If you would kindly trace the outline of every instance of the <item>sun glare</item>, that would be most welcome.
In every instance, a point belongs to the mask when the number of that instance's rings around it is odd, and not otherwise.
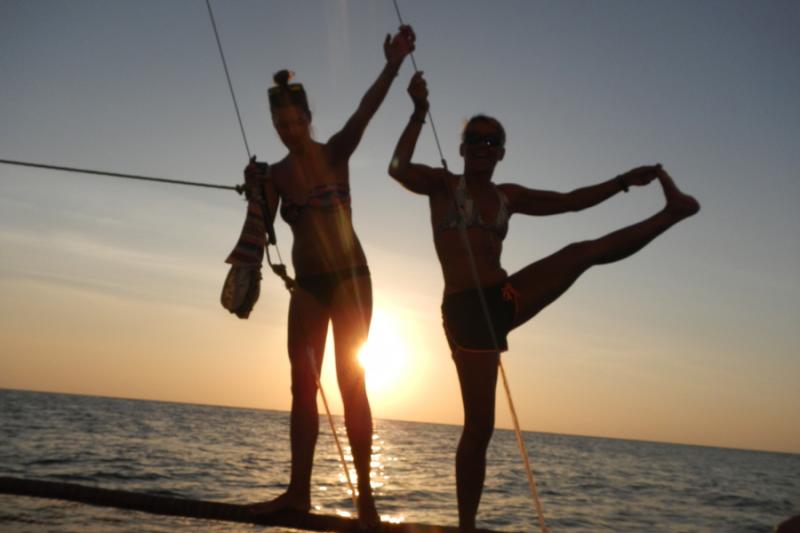
[[[398,381],[403,379],[405,374],[409,356],[407,345],[396,322],[390,314],[376,308],[373,317],[368,340],[359,353],[359,361],[365,370],[368,390],[374,391],[383,390],[392,386]]]

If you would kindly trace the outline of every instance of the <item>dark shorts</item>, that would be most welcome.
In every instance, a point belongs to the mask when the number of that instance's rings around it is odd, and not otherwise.
[[[513,325],[517,309],[517,294],[509,282],[505,281],[500,284],[482,289],[489,313],[496,340],[495,344],[477,290],[472,290],[455,293],[445,296],[441,307],[445,332],[452,352],[458,350],[472,352],[500,352],[508,350],[507,335]]]
[[[346,269],[317,275],[298,277],[296,281],[297,286],[313,295],[318,302],[327,307],[331,305],[334,294],[339,284],[343,281],[364,276],[369,276],[370,272],[367,264]]]

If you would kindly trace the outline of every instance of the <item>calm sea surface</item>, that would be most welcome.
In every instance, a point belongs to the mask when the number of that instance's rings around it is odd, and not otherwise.
[[[282,412],[56,394],[0,390],[0,475],[67,482],[236,503],[259,501],[278,494],[289,477],[288,413]],[[800,455],[783,454],[535,433],[525,434],[548,524],[554,532],[768,532],[783,519],[800,512]],[[382,420],[376,420],[374,440],[374,479],[380,512],[387,519],[456,525],[453,458],[460,427]],[[0,531],[65,532],[279,531],[273,528],[166,517],[52,500],[0,495]],[[490,449],[487,484],[479,513],[480,526],[505,531],[538,531],[513,432],[500,430],[495,433]],[[320,513],[345,513],[353,511],[333,442],[324,419],[316,456],[312,499]]]

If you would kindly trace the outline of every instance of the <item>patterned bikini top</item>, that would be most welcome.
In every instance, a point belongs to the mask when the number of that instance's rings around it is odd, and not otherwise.
[[[327,184],[317,185],[310,190],[304,203],[297,203],[286,197],[282,197],[280,210],[281,216],[289,225],[294,224],[298,219],[302,211],[307,208],[315,208],[324,209],[343,206],[349,207],[351,202],[349,187],[344,184],[333,183]]]
[[[492,186],[498,197],[500,205],[495,219],[491,224],[483,221],[480,211],[468,192],[464,176],[461,175],[454,191],[455,201],[463,215],[466,227],[480,227],[492,231],[502,240],[506,235],[508,230],[508,222],[510,215],[508,208],[508,200],[504,193],[495,185]],[[460,217],[455,205],[451,203],[445,215],[435,228],[437,233],[447,230],[458,229]]]

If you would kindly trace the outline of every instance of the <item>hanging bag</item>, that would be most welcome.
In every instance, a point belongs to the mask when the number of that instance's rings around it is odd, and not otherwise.
[[[247,319],[260,295],[261,267],[267,242],[266,235],[268,217],[264,191],[264,187],[268,178],[268,165],[264,163],[256,163],[263,171],[258,174],[245,174],[245,194],[248,202],[245,220],[237,244],[226,260],[231,266],[225,279],[220,298],[223,307],[240,318]]]

